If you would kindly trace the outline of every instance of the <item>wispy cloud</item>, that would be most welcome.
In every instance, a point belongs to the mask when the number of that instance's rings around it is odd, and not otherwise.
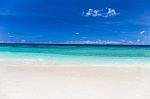
[[[121,44],[122,42],[115,41],[105,40],[94,40],[96,41],[88,40],[82,40],[80,41],[68,41],[64,43],[67,44]]]
[[[0,41],[0,43],[4,43],[4,41]]]
[[[16,36],[12,35],[13,34],[9,32],[7,33],[9,38],[14,38]]]
[[[81,33],[77,32],[74,34],[78,35]]]
[[[142,40],[138,39],[137,38],[137,42],[140,42]]]
[[[119,15],[121,13],[116,12],[116,10],[112,8],[108,8],[97,10],[99,9],[90,9],[92,8],[88,9],[88,11],[83,11],[82,14],[84,16],[91,17],[89,16],[94,17],[104,17],[105,18]]]
[[[19,42],[21,43],[26,43],[26,39],[25,41],[24,39]]]
[[[16,36],[10,35],[7,37],[14,38]]]
[[[138,40],[131,40],[133,41],[129,40],[130,41],[126,40],[128,41],[124,40],[117,41],[109,40],[87,40],[73,41],[69,41],[62,43],[65,44],[98,44],[102,45],[100,44],[105,45],[109,44],[118,45],[127,45],[125,44],[130,45],[137,45],[148,44],[148,42],[146,43],[142,40],[140,39],[136,39]]]
[[[146,31],[141,31],[140,34],[144,34],[145,32]]]

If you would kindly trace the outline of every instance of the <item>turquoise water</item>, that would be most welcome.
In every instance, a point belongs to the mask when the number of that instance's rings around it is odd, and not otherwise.
[[[57,59],[62,61],[66,60],[67,61],[89,62],[149,62],[150,60],[150,46],[100,46],[82,45],[73,45],[69,46],[65,45],[8,45],[2,44],[4,45],[0,45],[0,59],[41,59],[48,60]]]

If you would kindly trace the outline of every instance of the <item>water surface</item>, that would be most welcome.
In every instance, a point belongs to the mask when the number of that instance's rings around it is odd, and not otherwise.
[[[105,46],[99,45],[59,45],[46,45],[22,44],[1,44],[0,47],[0,58],[1,60],[14,59],[27,59],[34,60],[39,59],[48,61],[52,60],[65,61],[87,62],[111,62],[115,63],[120,62],[140,62],[138,63],[145,62],[149,62],[150,60],[150,46],[117,46],[109,45]]]

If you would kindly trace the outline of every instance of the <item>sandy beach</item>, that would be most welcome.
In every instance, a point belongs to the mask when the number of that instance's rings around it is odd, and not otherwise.
[[[0,64],[0,99],[149,99],[150,97],[150,77],[149,79],[150,71],[149,64],[113,64],[99,64],[95,65],[89,64],[91,65],[83,64],[67,64],[56,64],[52,64],[48,63],[44,64],[40,62],[34,63],[31,62],[27,63],[20,62],[20,63],[8,61],[10,62],[7,62],[1,61]]]
[[[0,99],[150,99],[150,0],[0,0]]]

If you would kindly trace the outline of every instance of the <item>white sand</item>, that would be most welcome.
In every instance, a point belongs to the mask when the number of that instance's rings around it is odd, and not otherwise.
[[[44,64],[39,62],[35,63],[29,62],[30,63],[24,62],[13,62],[9,61],[9,62],[0,61],[0,99],[150,99],[150,71],[149,64],[139,63],[135,64],[109,64],[73,64],[52,64],[48,63]]]

